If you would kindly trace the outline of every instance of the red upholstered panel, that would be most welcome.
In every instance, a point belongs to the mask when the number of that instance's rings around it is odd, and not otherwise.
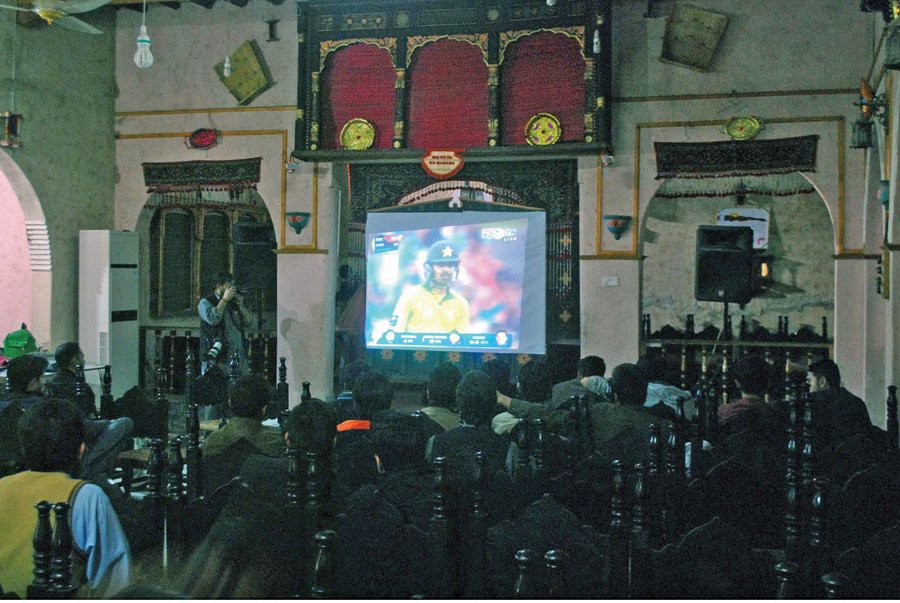
[[[526,144],[524,132],[529,119],[534,115],[541,112],[551,113],[560,120],[562,129],[562,141],[582,141],[584,137],[584,78],[585,64],[578,41],[566,35],[548,32],[539,32],[514,42],[507,47],[501,69],[501,144]]]
[[[320,82],[321,98],[320,149],[341,149],[339,135],[342,127],[351,118],[364,118],[375,126],[376,136],[372,148],[390,149],[392,144],[395,98],[395,73],[391,55],[388,51],[373,45],[361,43],[338,49],[329,55]]]
[[[488,73],[482,51],[472,44],[453,40],[440,40],[426,45],[415,52],[413,64],[408,79],[408,147],[426,149],[451,149],[487,145],[488,133]]]

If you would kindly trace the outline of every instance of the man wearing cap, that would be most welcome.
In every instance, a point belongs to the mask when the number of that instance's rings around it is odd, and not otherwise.
[[[397,303],[391,318],[391,328],[398,332],[439,333],[466,332],[469,324],[469,303],[460,295],[450,290],[450,284],[457,276],[460,262],[457,248],[448,241],[442,240],[433,244],[428,251],[424,264],[425,274],[425,282],[405,290]]]

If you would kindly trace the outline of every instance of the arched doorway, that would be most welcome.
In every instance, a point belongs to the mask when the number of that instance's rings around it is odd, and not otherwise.
[[[17,164],[6,153],[0,153],[0,212],[5,218],[0,224],[0,239],[3,243],[4,260],[0,269],[0,331],[0,337],[26,323],[40,345],[48,346],[50,341],[51,271],[50,243],[43,211],[33,188]]]

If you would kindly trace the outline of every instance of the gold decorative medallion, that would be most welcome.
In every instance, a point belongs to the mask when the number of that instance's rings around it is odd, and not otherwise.
[[[549,113],[538,113],[529,120],[526,126],[525,133],[525,137],[528,144],[541,146],[554,144],[561,138],[561,125],[557,117]]]
[[[365,150],[371,147],[375,139],[375,127],[368,121],[361,118],[355,118],[350,120],[342,127],[339,138],[343,148],[349,150]]]
[[[745,117],[736,117],[732,118],[725,123],[723,127],[724,133],[734,140],[748,140],[754,138],[762,128],[762,124],[760,120],[753,116],[747,116]]]

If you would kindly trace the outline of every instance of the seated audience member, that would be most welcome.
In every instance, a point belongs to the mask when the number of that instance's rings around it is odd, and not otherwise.
[[[125,417],[113,420],[93,420],[82,417],[87,449],[81,459],[77,477],[96,482],[104,488],[108,487],[107,476],[113,467],[119,453],[124,449],[127,439],[133,428],[132,419]],[[23,411],[45,400],[41,379],[48,363],[43,357],[26,355],[9,361],[7,377],[11,392],[5,397],[7,405],[17,406]],[[21,411],[7,409],[5,413],[11,415]],[[4,403],[0,401],[0,410],[4,409]]]
[[[648,381],[647,396],[645,403],[646,407],[655,409],[655,414],[671,419],[682,416],[682,404],[685,419],[690,420],[696,415],[696,404],[692,397],[690,392],[680,389],[674,385],[678,380],[677,368],[660,353],[648,353],[639,359],[637,366],[644,374]],[[659,407],[662,403],[665,407]]]
[[[336,414],[333,405],[314,398],[303,403],[296,405],[288,412],[284,426],[284,444],[289,445],[296,443],[299,458],[304,461],[306,452],[318,453],[323,462],[322,471],[325,476],[332,470],[332,449],[336,432]],[[273,457],[261,454],[252,454],[246,458],[238,473],[249,487],[258,493],[273,496],[282,501],[285,497],[285,478],[289,459],[282,457]]]
[[[736,361],[731,374],[741,394],[740,399],[719,406],[717,410],[720,435],[723,437],[748,430],[772,430],[779,431],[774,410],[763,400],[768,386],[768,364],[763,358],[756,356],[749,356]]]
[[[551,405],[552,409],[556,409],[564,405],[573,397],[584,395],[590,405],[608,397],[609,391],[608,381],[604,377],[606,368],[604,360],[597,356],[588,356],[579,360],[576,378],[554,385],[552,389]],[[591,382],[591,388],[587,387],[587,382]]]
[[[81,411],[83,416],[87,418],[93,418],[98,415],[95,403],[95,394],[90,386],[85,383],[82,396],[77,395],[77,376],[78,368],[84,366],[84,354],[77,342],[67,342],[58,346],[55,352],[56,373],[50,381],[46,383],[47,392],[50,396],[69,400]]]
[[[534,403],[540,403],[548,408],[551,397],[552,387],[551,371],[547,363],[541,360],[531,360],[523,365],[519,370],[517,388],[518,397],[523,400]]]
[[[497,391],[508,396],[515,396],[515,388],[510,379],[510,365],[502,360],[496,359],[485,361],[481,366],[481,370],[486,373],[494,380]]]
[[[384,418],[388,415],[394,415],[390,411],[393,400],[393,387],[387,377],[377,370],[371,369],[354,382],[353,399],[356,412],[355,416],[341,421],[337,426],[337,444],[363,435],[371,429],[372,421],[379,417]]]
[[[635,364],[626,363],[616,366],[612,373],[611,380],[613,403],[602,402],[590,408],[594,427],[595,442],[599,445],[608,443],[621,434],[635,430],[642,432],[655,423],[665,428],[670,423],[666,419],[653,414],[644,405],[646,399],[647,381],[643,373]]]
[[[458,385],[456,391],[457,404],[460,411],[461,426],[433,436],[428,442],[425,453],[426,459],[429,463],[438,456],[453,457],[464,450],[474,452],[480,450],[485,453],[487,465],[497,470],[505,469],[509,445],[508,441],[491,431],[491,421],[497,410],[497,391],[493,380],[484,371],[474,370],[466,373]]]
[[[273,397],[273,390],[264,377],[251,373],[240,378],[230,392],[228,403],[234,415],[223,428],[209,434],[202,446],[204,456],[211,457],[220,454],[230,445],[242,439],[251,443],[263,454],[273,457],[281,457],[284,447],[282,436],[279,429],[262,424],[267,412],[267,408]]]
[[[460,370],[450,362],[441,362],[433,370],[430,375],[426,391],[427,405],[419,410],[446,430],[459,426],[459,414],[453,410],[455,406],[455,390],[461,378]]]
[[[710,464],[715,464],[721,457],[734,459],[746,466],[753,478],[760,481],[778,483],[783,476],[783,452],[786,445],[784,434],[787,425],[782,423],[774,409],[763,400],[768,387],[768,363],[760,356],[749,356],[736,361],[731,374],[742,398],[719,406],[717,412],[719,425],[718,430],[721,442],[713,449]]]
[[[858,433],[866,433],[871,429],[872,425],[865,402],[841,386],[840,370],[832,360],[825,358],[812,363],[807,369],[807,381],[812,399],[827,402],[827,413],[830,417],[832,435],[836,440],[841,440]]]
[[[28,407],[19,421],[18,432],[26,470],[0,479],[0,532],[0,582],[6,592],[16,592],[24,599],[27,585],[33,580],[33,539],[36,516],[35,506],[39,501],[66,502],[71,505],[70,521],[73,544],[74,578],[87,590],[81,596],[108,597],[125,587],[130,582],[130,556],[128,542],[107,496],[98,486],[73,478],[85,449],[84,424],[78,410],[65,400],[47,399]]]

